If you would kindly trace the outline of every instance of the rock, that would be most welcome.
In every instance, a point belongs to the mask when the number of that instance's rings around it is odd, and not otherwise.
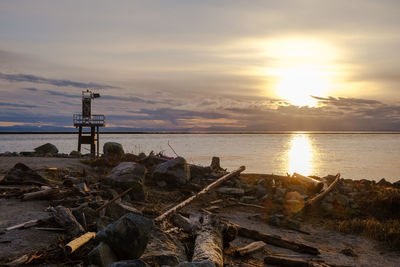
[[[258,185],[256,187],[255,197],[259,199],[261,199],[266,193],[267,195],[267,190],[264,186]]]
[[[144,189],[144,185],[143,187],[146,171],[145,167],[137,163],[131,162],[123,162],[119,164],[119,165],[112,169],[111,173],[106,177],[105,182],[110,184],[113,186],[121,188],[125,190],[130,188],[134,188],[133,189],[130,194],[134,199],[138,200],[142,200],[145,198]]]
[[[190,179],[190,170],[187,164],[185,159],[181,157],[176,158],[157,165],[153,173],[153,179],[156,181],[164,181],[170,184],[176,185],[177,184],[186,184]]]
[[[81,152],[77,151],[72,151],[71,153],[70,151],[69,157],[74,158],[81,158],[82,156]]]
[[[44,185],[48,185],[49,183],[50,182],[24,164],[22,163],[17,163],[5,176],[3,180],[2,179],[1,184],[23,184]]]
[[[103,152],[104,156],[109,157],[115,157],[120,158],[124,155],[124,151],[122,145],[118,143],[114,142],[106,142],[103,147]]]
[[[138,210],[129,204],[127,203],[117,202],[119,203],[115,202],[106,208],[106,216],[108,216],[114,219],[117,219],[128,213],[133,213],[141,215],[142,214],[141,211]]]
[[[149,265],[143,261],[139,259],[134,259],[136,260],[128,260],[115,262],[107,266],[108,267],[148,267]]]
[[[212,171],[211,167],[206,167],[195,165],[191,165],[190,168],[190,176],[192,181],[200,182],[203,179],[212,176]]]
[[[358,257],[358,255],[350,248],[345,248],[347,249],[343,249],[339,252],[347,256],[354,257]]]
[[[152,220],[146,218],[136,214],[128,213],[96,234],[96,240],[100,242],[104,242],[111,247],[119,259],[123,260],[128,259],[137,259],[142,255],[146,248],[149,238],[149,234],[153,227],[153,223]]]
[[[157,181],[157,185],[160,187],[164,187],[168,185],[167,184],[165,181]]]
[[[243,196],[245,193],[245,191],[244,190],[240,188],[230,187],[219,187],[216,191],[219,193],[233,195],[239,196]]]
[[[277,187],[275,193],[275,197],[278,198],[284,198],[286,194],[287,190],[287,189],[281,187]]]
[[[216,266],[212,261],[208,260],[203,260],[205,261],[197,262],[182,262],[177,266],[180,267],[216,267]]]
[[[35,148],[34,150],[37,154],[44,155],[48,154],[52,155],[53,154],[57,154],[58,152],[58,150],[56,146],[50,143],[47,143],[45,144]]]
[[[164,232],[157,228],[155,228],[150,234],[150,239],[148,243],[147,247],[144,253],[141,257],[142,260],[154,266],[163,266],[161,265],[177,266],[181,262],[188,260],[186,254],[184,245],[175,237],[169,234]]]
[[[377,185],[382,186],[389,187],[393,185],[389,182],[384,179],[386,178],[382,178],[377,184]]]
[[[108,265],[113,263],[113,262],[117,261],[117,258],[115,254],[112,250],[109,245],[108,245],[103,242],[102,242],[97,246],[87,255],[87,259],[90,265],[91,264],[96,265],[102,267],[108,266]]]
[[[391,185],[393,185],[395,187],[400,189],[400,180],[395,182]]]
[[[261,178],[257,181],[257,185],[261,185],[265,183],[265,179],[264,178]]]

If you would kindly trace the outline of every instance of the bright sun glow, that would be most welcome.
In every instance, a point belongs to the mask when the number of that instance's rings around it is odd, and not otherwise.
[[[285,38],[281,39],[276,39],[262,43],[263,54],[272,59],[272,63],[264,69],[263,74],[274,79],[275,95],[280,98],[287,100],[291,104],[301,106],[314,106],[318,102],[311,96],[325,96],[330,86],[335,81],[334,72],[335,67],[334,62],[338,55],[338,51],[329,44],[319,40],[303,38]]]
[[[313,150],[309,138],[307,134],[295,134],[291,141],[291,145],[290,149],[288,153],[288,170],[290,174],[296,172],[305,175],[311,175],[313,171]]]

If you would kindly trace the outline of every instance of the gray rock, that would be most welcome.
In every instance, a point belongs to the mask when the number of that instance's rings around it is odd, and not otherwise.
[[[124,151],[122,145],[116,142],[106,142],[103,146],[103,152],[104,156],[109,157],[117,157],[119,158],[123,156],[124,155]]]
[[[136,260],[128,260],[115,262],[107,266],[108,267],[147,267],[151,265],[149,265],[143,261],[139,259],[134,259]]]
[[[143,261],[155,264],[158,266],[165,265],[173,266],[177,266],[180,262],[187,261],[187,258],[184,245],[175,237],[156,228],[151,232],[149,241],[145,251],[141,258]]]
[[[258,185],[256,187],[255,197],[259,199],[260,199],[267,193],[267,189],[264,186]]]
[[[244,190],[240,188],[230,187],[219,187],[216,191],[219,193],[233,195],[239,196],[243,196],[245,193],[245,191]]]
[[[268,218],[268,223],[271,225],[276,226],[280,226],[281,222],[281,217],[279,216],[274,215]]]
[[[278,198],[284,198],[286,194],[287,190],[287,189],[281,187],[277,187],[275,193],[275,197]]]
[[[128,259],[137,259],[142,255],[146,248],[149,238],[149,234],[153,227],[153,223],[152,220],[146,218],[136,214],[128,213],[96,234],[96,240],[100,242],[104,242],[111,247],[119,259],[123,260]]]
[[[104,267],[109,265],[118,260],[115,254],[112,250],[109,245],[108,245],[103,242],[102,242],[97,246],[89,253],[87,257],[89,264],[98,265],[96,266]]]
[[[50,143],[47,143],[45,144],[35,148],[34,151],[38,154],[42,155],[49,154],[57,154],[58,152],[58,150],[56,146]]]
[[[145,198],[144,191],[144,185],[143,187],[146,171],[145,167],[139,164],[132,162],[123,162],[119,164],[119,165],[112,169],[111,173],[106,177],[105,182],[119,188],[126,189],[133,188],[130,194],[134,199],[138,200],[142,200]]]
[[[177,158],[167,161],[158,165],[157,166],[153,173],[153,179],[156,181],[165,181],[166,183],[175,185],[178,184],[186,184],[190,179],[190,170],[187,164],[185,159],[181,157],[177,157]]]
[[[197,262],[182,262],[177,266],[180,267],[216,267],[215,263],[209,260],[203,260],[205,261]]]
[[[81,152],[77,151],[72,151],[71,153],[70,151],[69,157],[74,158],[81,158],[82,156]]]
[[[29,167],[22,163],[17,163],[5,176],[3,180],[2,179],[1,184],[23,184],[44,185],[48,185],[48,180],[44,178],[36,172],[29,168]]]

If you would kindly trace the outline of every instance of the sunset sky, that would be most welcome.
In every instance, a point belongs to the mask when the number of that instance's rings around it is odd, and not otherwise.
[[[247,131],[348,131],[400,131],[400,15],[400,1],[391,0],[289,1],[55,1],[4,1],[0,5],[0,130],[33,128],[72,127],[72,113],[81,112],[81,91],[88,88],[100,93],[102,97],[93,101],[94,114],[106,114],[108,128],[121,127],[137,130]]]

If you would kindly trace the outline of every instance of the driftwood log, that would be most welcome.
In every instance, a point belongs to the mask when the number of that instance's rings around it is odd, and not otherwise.
[[[245,170],[245,166],[241,166],[241,167],[234,171],[225,175],[217,180],[210,184],[202,190],[195,195],[178,204],[159,216],[153,221],[158,222],[159,222],[163,220],[170,215],[176,212],[189,204],[194,200],[198,198],[198,197],[207,193],[227,180],[239,174]]]
[[[291,183],[298,183],[310,193],[315,194],[321,191],[323,187],[324,183],[320,181],[312,178],[310,177],[304,176],[295,172],[294,172],[292,176],[291,177],[287,177],[289,178]]]
[[[58,206],[54,208],[52,208],[52,210],[55,221],[63,228],[67,231],[67,233],[73,237],[79,236],[85,232],[83,227],[82,226],[76,219],[73,215],[71,211],[63,206]]]
[[[257,241],[249,244],[247,246],[236,249],[236,254],[239,254],[237,255],[242,256],[250,254],[259,250],[265,247],[266,245],[266,243],[262,241]]]
[[[40,191],[28,193],[25,193],[23,196],[23,200],[43,199],[47,199],[50,196],[55,194],[60,191],[59,190],[55,188],[48,188]]]
[[[310,254],[312,255],[316,255],[320,254],[319,250],[316,248],[300,243],[282,238],[279,236],[266,234],[237,225],[238,233],[240,236],[259,241],[262,241],[268,244],[288,249],[292,250],[297,252]]]
[[[213,262],[217,267],[223,267],[223,240],[222,236],[221,225],[218,217],[210,215],[206,215],[202,217],[203,221],[202,221],[200,229],[196,232],[196,236],[192,261],[195,262],[199,262],[205,260],[209,260]]]
[[[73,240],[66,245],[66,249],[68,253],[72,253],[73,252],[83,245],[85,244],[96,236],[96,233],[92,232],[88,232]]]
[[[339,182],[340,178],[340,173],[338,173],[335,178],[334,180],[328,187],[313,198],[307,201],[303,209],[310,207],[315,205],[320,201],[330,192],[331,192],[338,182]]]

